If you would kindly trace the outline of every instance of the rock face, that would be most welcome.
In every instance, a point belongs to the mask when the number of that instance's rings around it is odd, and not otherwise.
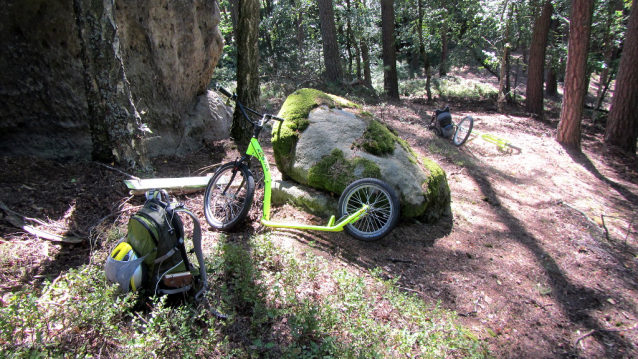
[[[214,95],[206,90],[223,49],[222,38],[218,26],[220,20],[217,0],[166,1],[128,0],[116,2],[116,17],[126,73],[138,111],[143,112],[142,121],[148,123],[153,133],[148,143],[149,156],[181,154],[201,147],[203,138],[212,137],[212,133],[205,131],[212,126],[213,118],[202,122],[201,113],[194,122],[191,115],[195,105],[204,102],[209,103]],[[215,139],[228,138],[227,132]],[[202,126],[195,126],[195,122],[200,122]],[[226,123],[219,127],[228,127]]]
[[[222,50],[222,39],[218,28],[219,18],[218,2],[210,0],[164,1],[62,0],[9,0],[0,2],[0,45],[3,49],[0,64],[4,74],[0,79],[0,149],[3,155],[30,155],[63,160],[92,159],[100,152],[118,152],[129,140],[144,143],[131,150],[146,151],[148,155],[181,154],[201,146],[203,140],[227,138],[230,118],[226,110],[216,114],[205,112],[220,105],[206,89]],[[108,151],[96,150],[101,142],[114,144]],[[125,121],[110,125],[111,116]],[[143,131],[147,126],[153,134]]]
[[[311,89],[304,89],[294,92],[285,102],[279,115],[287,121],[273,127],[273,146],[279,170],[299,183],[340,194],[348,184],[358,178],[373,177],[383,180],[396,190],[401,202],[402,215],[432,221],[449,212],[450,192],[443,170],[429,159],[417,156],[405,141],[401,140],[386,127],[361,110],[359,106],[346,100]]]

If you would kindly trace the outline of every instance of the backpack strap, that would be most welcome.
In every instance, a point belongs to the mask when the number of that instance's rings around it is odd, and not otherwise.
[[[193,230],[193,245],[196,256],[198,261],[200,274],[201,279],[203,283],[202,287],[199,292],[195,295],[195,299],[199,302],[202,298],[204,293],[207,289],[207,282],[206,271],[202,249],[201,242],[201,227],[198,219],[192,212],[180,205],[173,210],[176,212],[182,212],[188,214],[192,218],[194,227]]]
[[[176,242],[174,247],[165,254],[162,256],[155,259],[154,262],[156,264],[161,262],[171,257],[179,250],[180,246],[184,244],[184,242],[183,238],[178,238],[180,239]]]

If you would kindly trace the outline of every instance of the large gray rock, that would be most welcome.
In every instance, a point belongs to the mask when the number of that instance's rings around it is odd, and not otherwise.
[[[427,158],[420,158],[410,149],[409,145],[390,132],[386,127],[368,116],[357,115],[362,111],[355,108],[343,110],[326,103],[309,111],[303,130],[297,132],[291,150],[285,153],[276,153],[283,147],[278,145],[278,133],[286,133],[286,123],[273,129],[274,149],[280,171],[302,184],[340,194],[348,184],[358,178],[371,177],[379,178],[394,188],[401,200],[402,216],[415,217],[426,220],[434,220],[449,212],[450,192],[445,176],[445,172],[437,165]],[[296,106],[287,100],[280,114],[292,113],[291,107]],[[295,93],[294,97],[300,98],[317,92]]]
[[[218,2],[213,0],[161,1],[153,0],[107,1],[77,0],[8,0],[0,2],[0,46],[3,50],[0,62],[3,74],[0,78],[0,150],[3,155],[33,155],[48,158],[72,160],[91,159],[97,140],[104,139],[103,143],[114,143],[117,139],[107,139],[118,131],[140,132],[138,128],[97,126],[94,120],[110,116],[113,112],[132,117],[131,123],[144,123],[154,132],[146,145],[149,155],[181,154],[201,146],[203,140],[228,138],[225,123],[217,128],[215,115],[201,116],[202,96],[207,97],[207,86],[224,47],[218,25],[220,20]]]
[[[205,122],[201,116],[191,116],[194,107],[210,99],[207,88],[223,48],[223,40],[219,29],[220,15],[217,1],[207,0],[170,1],[128,0],[117,2],[116,17],[126,73],[138,111],[143,112],[142,121],[148,124],[153,133],[147,145],[150,156],[181,154],[200,148],[205,139],[219,140],[229,137],[229,130],[208,132],[217,125],[213,114],[207,115]],[[227,125],[222,122],[221,129]]]

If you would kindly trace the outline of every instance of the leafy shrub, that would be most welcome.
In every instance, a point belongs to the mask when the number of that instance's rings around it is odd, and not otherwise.
[[[333,271],[326,259],[310,254],[300,256],[282,249],[265,234],[236,242],[228,242],[222,235],[219,245],[206,257],[211,289],[205,302],[199,305],[187,301],[177,306],[168,303],[166,297],[142,300],[132,293],[124,296],[116,294],[116,287],[106,283],[101,265],[88,265],[64,273],[52,283],[46,283],[39,289],[26,289],[16,292],[0,310],[0,357],[98,356],[132,358],[147,357],[262,357],[285,358],[346,357],[398,357],[413,356],[438,357],[481,357],[485,352],[479,341],[470,333],[454,324],[454,317],[436,306],[426,304],[418,298],[397,289],[395,282],[381,280],[379,270],[357,275],[343,269]],[[223,311],[228,319],[220,319],[215,310]]]

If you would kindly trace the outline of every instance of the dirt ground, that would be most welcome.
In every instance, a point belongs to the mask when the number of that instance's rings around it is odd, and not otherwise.
[[[584,121],[582,153],[563,148],[555,140],[558,113],[550,111],[547,119],[537,120],[525,115],[521,106],[511,106],[506,114],[496,114],[493,101],[475,102],[448,99],[432,105],[418,98],[366,108],[408,141],[416,152],[435,160],[446,172],[452,196],[451,215],[432,225],[404,219],[388,237],[376,243],[361,243],[342,233],[308,233],[291,230],[274,230],[272,237],[284,245],[310,250],[332,259],[333,265],[358,270],[381,267],[387,278],[397,278],[400,288],[458,313],[461,323],[486,342],[494,357],[519,358],[626,358],[638,356],[638,158],[604,146],[600,129]],[[26,221],[33,226],[52,233],[69,234],[89,239],[73,244],[42,240],[17,228],[8,221],[7,211],[0,211],[0,294],[4,296],[24,285],[38,285],[45,278],[55,279],[59,273],[106,254],[104,229],[114,223],[123,224],[142,203],[141,196],[129,196],[122,182],[127,175],[97,163],[61,164],[34,158],[4,158],[0,158],[0,199],[10,210],[42,222]],[[488,133],[509,140],[521,150],[503,150],[475,135],[459,149],[449,141],[435,136],[424,128],[432,109],[450,105],[455,120],[472,114],[475,132]],[[215,171],[213,165],[235,157],[238,151],[229,141],[211,144],[183,158],[158,158],[153,161],[156,177],[195,176]],[[273,217],[319,222],[323,220],[288,205],[274,207]],[[177,196],[205,222],[202,207],[202,193]],[[257,220],[259,214],[254,211],[251,218],[232,238],[265,231]],[[204,224],[204,244],[216,241],[219,235]]]

